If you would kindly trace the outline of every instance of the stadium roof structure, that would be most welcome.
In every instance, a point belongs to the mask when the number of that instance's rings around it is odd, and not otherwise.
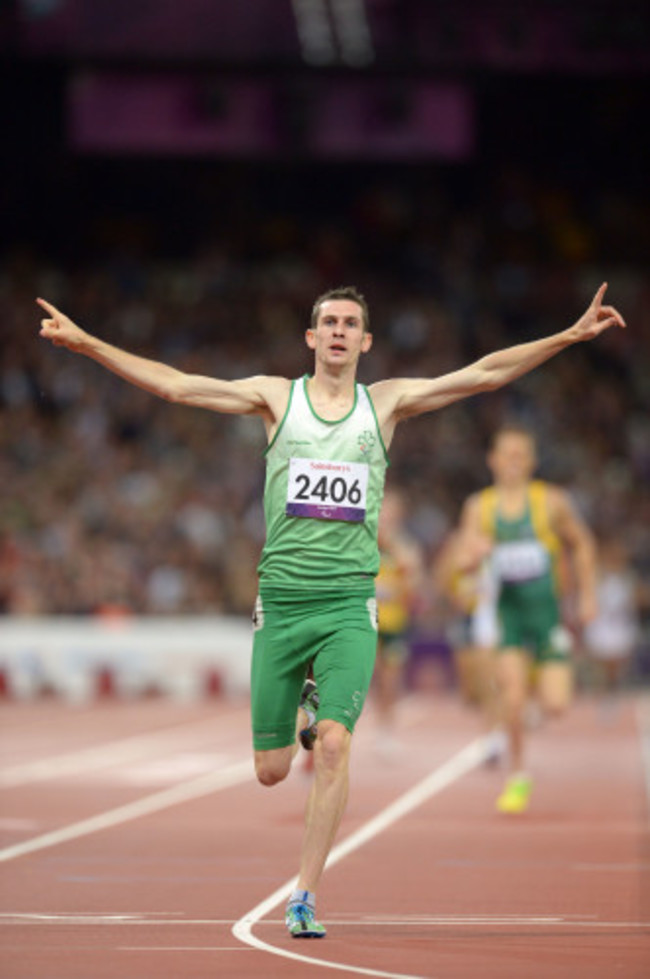
[[[151,65],[201,64],[211,68],[255,70],[345,70],[419,72],[493,69],[529,72],[613,72],[646,71],[650,65],[650,7],[642,0],[499,0],[489,4],[477,0],[351,0],[185,0],[177,4],[152,3],[148,0],[19,0],[12,29],[0,24],[0,47],[11,46],[33,57],[63,58],[74,61]]]

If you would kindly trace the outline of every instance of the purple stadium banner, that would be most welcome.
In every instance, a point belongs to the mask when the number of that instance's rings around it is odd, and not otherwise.
[[[414,81],[406,87],[380,79],[321,80],[310,87],[307,95],[288,92],[286,86],[267,80],[212,79],[188,74],[104,72],[82,73],[75,78],[69,92],[69,135],[73,149],[88,153],[113,153],[277,157],[300,154],[320,159],[434,159],[461,161],[471,157],[475,141],[474,102],[468,89],[460,83]]]

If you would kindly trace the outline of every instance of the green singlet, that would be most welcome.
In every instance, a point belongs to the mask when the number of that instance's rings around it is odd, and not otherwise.
[[[363,385],[356,383],[353,407],[345,417],[335,422],[319,418],[309,400],[306,375],[292,383],[287,411],[266,453],[267,468],[264,501],[267,536],[259,566],[260,592],[255,611],[251,690],[251,709],[255,750],[284,747],[294,742],[296,711],[305,674],[311,665],[320,695],[318,718],[336,720],[352,731],[363,706],[374,668],[377,634],[374,578],[378,570],[377,524],[383,493],[387,458],[370,395]]]
[[[501,650],[515,648],[529,651],[538,663],[553,661],[566,661],[571,650],[570,635],[562,625],[558,591],[556,562],[559,542],[548,526],[546,488],[540,480],[530,484],[527,506],[521,517],[508,520],[500,513],[496,496],[490,497],[491,490],[484,491],[484,513],[492,508],[490,533],[495,542],[491,562],[499,590],[497,610],[501,632],[500,646]]]

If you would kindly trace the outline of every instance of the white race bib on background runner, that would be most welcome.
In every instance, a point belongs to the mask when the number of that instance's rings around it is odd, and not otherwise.
[[[550,567],[549,553],[545,547],[537,540],[525,540],[498,544],[493,553],[493,565],[498,579],[503,582],[517,583],[536,579],[541,577],[547,573]]]
[[[302,458],[290,458],[286,511],[287,516],[306,517],[353,522],[363,522],[365,518],[369,470],[367,464]]]

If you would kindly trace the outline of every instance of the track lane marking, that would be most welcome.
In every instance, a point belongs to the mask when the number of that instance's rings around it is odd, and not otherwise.
[[[146,759],[168,750],[167,739],[187,738],[206,729],[206,735],[210,733],[214,736],[215,718],[209,718],[202,721],[177,725],[100,744],[44,759],[15,765],[0,771],[0,788],[11,788],[29,783],[55,779],[62,776],[76,775],[115,765]]]
[[[227,951],[250,952],[254,949],[240,945],[233,946],[135,946],[117,946],[115,950],[119,951],[172,952],[220,952]]]
[[[336,927],[373,928],[393,927],[402,928],[429,926],[452,927],[456,928],[531,927],[546,929],[564,928],[650,930],[650,921],[603,921],[592,915],[525,915],[513,914],[485,915],[459,915],[381,916],[364,915],[360,917],[328,918],[328,924]],[[141,912],[105,914],[88,913],[77,913],[2,912],[0,916],[0,928],[51,928],[56,926],[117,927],[170,927],[177,928],[203,926],[211,928],[218,926],[232,927],[236,922],[232,919],[210,918],[187,918],[164,912]],[[276,927],[285,923],[283,918],[265,918],[259,925]]]
[[[485,736],[472,742],[402,795],[332,849],[324,869],[330,868],[390,827],[397,821],[452,784],[484,761],[490,745]],[[298,877],[294,876],[235,923],[232,929],[233,935],[243,943],[274,955],[329,969],[388,979],[428,979],[426,977],[393,973],[305,956],[271,944],[256,937],[252,932],[253,927],[271,910],[288,898],[298,881]]]
[[[0,862],[4,862],[129,822],[191,800],[200,798],[219,790],[229,788],[254,778],[252,761],[248,759],[231,765],[223,769],[157,792],[90,818],[61,828],[0,850]]]

